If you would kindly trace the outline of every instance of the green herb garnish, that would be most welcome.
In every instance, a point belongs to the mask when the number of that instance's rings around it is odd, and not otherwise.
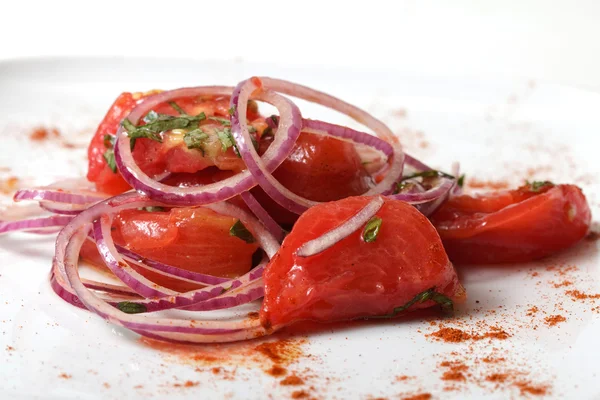
[[[457,183],[457,184],[459,187],[463,187],[465,178],[465,174],[463,174],[458,178]]]
[[[109,167],[113,173],[117,172],[116,162],[114,153],[115,135],[106,134],[103,138],[103,142],[106,149],[104,153],[103,152],[103,157]]]
[[[443,311],[449,313],[453,311],[453,301],[448,297],[442,294],[435,291],[435,287],[434,287],[418,294],[412,299],[402,306],[394,308],[392,312],[389,314],[379,316],[369,317],[370,318],[390,318],[395,316],[406,311],[411,307],[416,304],[423,303],[430,300],[440,305]]]
[[[205,133],[199,128],[198,128],[185,133],[183,139],[188,149],[197,149],[201,151],[204,157],[204,150],[203,146],[204,142],[209,136]]]
[[[143,304],[136,303],[132,302],[125,301],[117,303],[117,308],[121,311],[128,314],[133,314],[142,313],[147,311],[147,307]]]
[[[106,161],[108,166],[112,171],[114,173],[118,172],[117,171],[116,162],[115,158],[114,151],[113,149],[108,149],[104,152],[103,157]]]
[[[139,210],[149,212],[163,212],[167,210],[163,207],[159,206],[147,206],[149,207],[145,207],[139,208]]]
[[[187,115],[187,114],[176,102],[172,101],[170,101],[169,104],[172,108],[176,110],[180,115]]]
[[[532,182],[526,181],[526,184],[531,188],[529,189],[533,192],[539,192],[540,190],[546,186],[554,186],[554,183],[550,181],[534,181]]]
[[[368,243],[373,242],[376,240],[379,233],[380,227],[382,223],[382,219],[380,217],[374,216],[367,223],[363,231],[362,236],[363,240]]]
[[[236,110],[236,108],[237,107],[233,106],[232,107],[228,109],[228,111],[229,115],[233,116]]]
[[[240,220],[237,220],[232,226],[229,231],[230,236],[234,236],[239,238],[247,243],[254,243],[255,239],[251,232],[246,228]]]
[[[230,128],[225,128],[221,130],[217,129],[214,129],[218,137],[221,142],[221,147],[223,152],[224,152],[231,147],[235,147],[235,142]]]
[[[427,170],[410,175],[402,177],[400,181],[399,182],[419,177],[428,178],[442,177],[451,179],[455,179],[455,177],[449,174],[440,171],[434,170]]]
[[[211,116],[206,119],[212,120],[218,122],[224,126],[231,126],[231,123],[229,119],[213,116]]]
[[[136,138],[147,138],[158,142],[162,142],[161,132],[175,129],[196,128],[198,127],[200,122],[207,118],[203,112],[195,116],[184,115],[177,117],[161,114],[157,114],[156,118],[145,125],[136,126],[127,119],[124,119],[122,123],[123,128],[127,131],[128,135],[131,140],[131,147],[133,148]]]

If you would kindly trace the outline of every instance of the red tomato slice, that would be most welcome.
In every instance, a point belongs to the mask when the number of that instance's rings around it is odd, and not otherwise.
[[[143,138],[137,140],[133,153],[134,158],[139,167],[150,176],[165,172],[184,173],[194,173],[214,165],[223,170],[239,171],[245,168],[243,161],[235,154],[232,147],[223,152],[219,138],[214,134],[207,142],[203,153],[197,149],[188,149],[184,142],[182,133],[168,133],[163,139],[162,143]],[[111,194],[117,194],[131,189],[118,173],[114,173],[108,166],[104,157],[107,147],[104,139],[106,135],[114,135],[121,122],[144,97],[156,92],[145,94],[122,93],[116,100],[99,126],[88,148],[89,166],[87,180],[96,183],[97,190]],[[177,99],[175,103],[188,114],[197,115],[204,112],[207,117],[215,116],[228,119],[229,97],[227,96],[201,98],[191,97]],[[216,129],[222,130],[223,126],[217,121],[208,119],[202,122],[202,129],[209,134],[214,133]],[[155,112],[176,116],[179,112],[166,102],[157,106]],[[250,102],[248,108],[248,116],[251,120],[259,117],[256,103]]]
[[[431,218],[439,233],[451,260],[456,263],[471,264],[476,263],[485,264],[519,262],[535,260],[565,249],[576,243],[586,235],[591,221],[591,213],[585,197],[581,190],[573,185],[557,185],[547,184],[537,188],[527,185],[512,191],[505,191],[478,196],[458,196],[447,201]]]
[[[395,308],[405,305],[416,296],[431,288],[455,301],[464,301],[465,293],[447,256],[436,230],[427,219],[413,207],[401,201],[387,199],[377,214],[383,220],[376,241],[368,243],[362,240],[362,230],[357,231],[321,253],[310,257],[300,257],[295,254],[302,244],[338,226],[363,208],[372,199],[368,197],[350,197],[345,199],[312,207],[299,218],[292,231],[285,239],[280,250],[268,265],[264,273],[265,295],[261,311],[261,321],[266,327],[286,325],[301,320],[310,320],[327,322],[390,314]],[[433,300],[413,305],[410,310],[434,305]]]
[[[338,200],[350,196],[356,196],[365,193],[371,186],[372,182],[369,175],[361,163],[361,159],[353,144],[328,136],[306,133],[302,133],[299,138],[292,152],[273,174],[275,178],[291,191],[308,199],[322,202]],[[275,202],[258,187],[251,192],[276,221],[283,224],[293,224],[299,216],[286,210]],[[260,146],[261,155],[268,147],[271,141],[261,141]]]
[[[139,94],[135,95],[131,93],[122,93],[115,101],[102,121],[99,125],[88,148],[88,169],[87,178],[90,182],[94,182],[98,191],[110,194],[116,194],[121,193],[130,189],[130,187],[118,173],[114,173],[108,166],[106,161],[103,156],[107,149],[104,139],[106,135],[115,135],[120,123],[131,111],[135,106],[140,96]]]
[[[252,265],[252,256],[257,248],[257,243],[247,243],[241,239],[229,234],[229,229],[237,221],[234,217],[223,216],[204,208],[178,208],[163,212],[151,212],[140,210],[128,210],[120,213],[113,224],[113,237],[116,243],[126,247],[146,258],[158,261],[184,269],[201,273],[232,278],[248,272]],[[136,269],[142,274],[156,283],[177,290],[183,291],[195,289],[199,285],[189,284],[142,269]],[[95,245],[85,245],[81,256],[95,265],[104,265],[98,257]]]

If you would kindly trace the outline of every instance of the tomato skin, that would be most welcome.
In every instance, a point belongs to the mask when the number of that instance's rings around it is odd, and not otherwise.
[[[283,326],[300,320],[310,320],[326,322],[389,314],[395,308],[405,304],[418,294],[432,288],[456,301],[462,301],[465,295],[456,273],[445,252],[436,230],[427,219],[413,207],[401,201],[387,199],[377,215],[383,219],[377,239],[373,242],[367,243],[362,240],[362,228],[321,253],[310,257],[298,257],[295,252],[302,244],[338,226],[365,206],[373,198],[369,197],[350,197],[345,199],[312,207],[299,218],[291,233],[285,239],[280,250],[268,265],[264,273],[265,295],[261,312],[261,323],[267,327]],[[417,308],[432,306],[433,302],[429,301],[412,307]]]
[[[88,169],[87,178],[90,182],[94,182],[98,191],[110,194],[116,194],[121,193],[130,189],[130,187],[118,173],[114,173],[108,166],[103,156],[107,148],[104,141],[105,135],[115,135],[120,123],[132,110],[137,105],[137,100],[132,93],[122,93],[115,101],[98,127],[88,147]]]
[[[575,244],[585,236],[589,229],[591,221],[591,212],[585,197],[580,188],[573,185],[546,185],[536,192],[526,185],[516,190],[499,192],[476,197],[463,195],[451,199],[438,210],[431,218],[439,233],[450,258],[454,262],[464,264],[492,264],[530,261],[544,257],[565,249]]]
[[[273,176],[285,187],[295,193],[311,200],[322,202],[338,200],[350,196],[356,196],[365,193],[371,186],[372,182],[369,175],[361,163],[361,159],[353,144],[327,136],[302,132],[292,152],[274,172]],[[298,216],[286,210],[269,197],[262,189],[256,188],[251,192],[277,222],[287,225],[293,224],[297,220]],[[259,153],[264,153],[271,142],[261,140]]]

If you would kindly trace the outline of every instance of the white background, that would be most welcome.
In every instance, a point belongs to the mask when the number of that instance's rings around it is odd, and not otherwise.
[[[150,56],[274,63],[288,65],[317,65],[325,68],[346,67],[393,70],[402,75],[414,76],[521,77],[570,84],[600,90],[600,1],[507,0],[501,1],[464,0],[342,1],[237,1],[233,0],[193,1],[7,1],[2,5],[0,31],[0,59],[43,56],[82,55]]]

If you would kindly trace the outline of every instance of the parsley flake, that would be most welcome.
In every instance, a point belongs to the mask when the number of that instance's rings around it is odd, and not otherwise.
[[[158,142],[162,142],[162,138],[159,133],[175,129],[198,128],[200,122],[207,118],[203,112],[195,116],[184,115],[177,117],[161,114],[157,114],[156,118],[144,125],[136,126],[130,121],[128,119],[124,119],[122,123],[123,128],[127,131],[128,135],[131,140],[131,147],[133,148],[136,139],[141,138],[147,138]]]
[[[382,219],[380,217],[374,216],[367,223],[363,231],[362,238],[367,243],[374,242],[377,238],[382,223]]]
[[[533,192],[539,192],[540,190],[546,186],[554,186],[554,183],[550,181],[534,181],[532,182],[526,181],[526,184],[531,188],[529,189]]]
[[[103,157],[105,160],[108,166],[112,171],[114,173],[118,172],[117,171],[116,161],[115,158],[114,151],[112,148],[108,149],[104,152]]]
[[[234,236],[239,238],[247,243],[254,243],[255,239],[251,232],[246,228],[240,220],[237,220],[232,226],[229,231],[230,236]]]
[[[117,303],[117,308],[121,311],[128,314],[133,314],[142,313],[147,311],[147,307],[143,304],[136,303],[132,302],[125,301]]]
[[[453,301],[448,297],[442,294],[435,291],[435,287],[433,287],[416,295],[415,297],[402,306],[397,307],[389,314],[379,316],[369,317],[370,318],[390,318],[395,316],[406,311],[411,307],[416,304],[423,303],[427,301],[433,301],[441,306],[442,310],[449,313],[453,311]]]
[[[203,146],[204,142],[209,136],[205,133],[199,128],[198,128],[185,133],[183,139],[188,149],[197,149],[201,151],[204,156],[204,150]]]

